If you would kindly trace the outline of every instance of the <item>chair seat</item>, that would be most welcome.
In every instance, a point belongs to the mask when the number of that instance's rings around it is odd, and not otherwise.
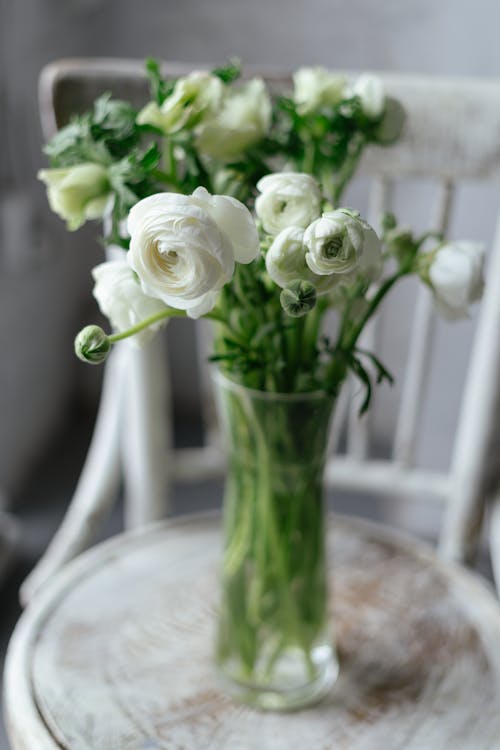
[[[453,748],[457,750],[493,750],[500,735],[500,605],[486,585],[462,569],[440,561],[431,549],[386,529],[361,520],[332,516],[329,537],[332,584],[331,614],[334,619],[341,667],[339,678],[330,696],[318,706],[293,714],[263,714],[231,702],[218,687],[211,660],[220,552],[220,519],[214,515],[185,518],[124,535],[92,549],[67,566],[33,601],[19,622],[9,648],[6,676],[6,711],[13,750],[66,748],[76,750],[160,748],[288,750],[307,747],[358,750]]]

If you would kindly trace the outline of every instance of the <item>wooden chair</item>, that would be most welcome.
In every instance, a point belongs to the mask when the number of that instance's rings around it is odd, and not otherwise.
[[[431,342],[435,319],[431,296],[425,287],[419,293],[413,319],[409,352],[391,458],[383,460],[368,458],[370,419],[357,419],[357,397],[346,398],[337,416],[336,433],[344,420],[348,425],[346,452],[329,460],[325,480],[330,487],[363,491],[384,496],[431,497],[445,509],[439,549],[444,558],[470,562],[477,548],[486,499],[493,494],[498,471],[492,448],[500,433],[496,426],[500,394],[500,231],[492,247],[485,291],[472,350],[449,470],[440,472],[420,468],[415,464],[416,442],[420,427],[420,405],[425,397],[427,373],[432,364]],[[23,585],[22,598],[25,603],[62,565],[91,544],[124,476],[126,493],[126,526],[131,529],[168,514],[168,488],[173,481],[188,481],[223,476],[224,463],[210,422],[204,447],[173,451],[170,436],[168,370],[160,338],[138,353],[126,345],[118,347],[107,365],[99,414],[87,460],[65,519],[44,557]],[[392,186],[408,179],[432,179],[438,183],[438,197],[431,223],[434,229],[445,232],[449,223],[457,183],[500,179],[500,81],[433,78],[382,74],[387,91],[400,99],[408,111],[408,126],[402,141],[389,151],[376,147],[370,148],[362,163],[360,172],[372,180],[371,209],[372,218],[388,207]],[[147,100],[148,94],[141,61],[95,60],[64,60],[47,66],[40,78],[40,101],[44,136],[49,137],[75,113],[88,109],[96,96],[108,90],[139,105]],[[286,75],[266,74],[271,87],[282,88],[291,82]],[[180,75],[191,67],[170,63],[164,66],[165,74]],[[500,550],[500,522],[494,513],[492,528]],[[378,320],[367,335],[373,342],[377,334]],[[500,572],[500,558],[493,558]]]

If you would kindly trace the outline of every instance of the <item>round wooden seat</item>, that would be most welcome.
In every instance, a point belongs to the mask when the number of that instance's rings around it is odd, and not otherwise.
[[[19,622],[9,648],[6,676],[6,711],[11,742],[14,750],[131,750],[165,748],[172,750],[299,749],[408,750],[492,750],[500,745],[500,607],[486,586],[466,571],[439,561],[431,550],[383,528],[358,520],[333,517],[329,536],[332,583],[331,611],[335,626],[341,666],[340,676],[330,696],[318,706],[291,714],[261,713],[233,702],[220,691],[212,663],[212,640],[217,598],[217,570],[220,557],[220,522],[217,516],[198,516],[152,527],[146,532],[123,535],[95,548],[70,564],[32,603]]]

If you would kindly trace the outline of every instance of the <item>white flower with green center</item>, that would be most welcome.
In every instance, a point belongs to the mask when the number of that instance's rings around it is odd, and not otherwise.
[[[204,188],[197,188],[191,196],[172,193],[162,193],[150,196],[140,201],[131,209],[128,219],[128,230],[131,237],[128,262],[139,277],[144,294],[160,299],[168,306],[186,311],[191,318],[200,317],[213,308],[220,290],[233,274],[235,262],[248,263],[256,258],[260,250],[257,230],[251,214],[243,204],[230,196],[210,195]]]
[[[161,106],[154,102],[150,102],[142,109],[137,118],[138,124],[149,124],[159,128],[167,135],[176,133],[183,129],[192,129],[204,119],[217,111],[220,106],[223,97],[224,85],[221,80],[217,77],[205,72],[193,72],[189,76],[178,79],[171,95],[167,97]]]
[[[485,250],[482,244],[466,241],[458,241],[445,244],[429,255],[430,263],[428,274],[438,308],[445,318],[452,320],[468,316],[470,304],[480,299],[482,295],[484,284],[483,276],[485,255]]]
[[[346,80],[344,76],[329,71],[323,67],[304,67],[297,70],[293,77],[294,87],[293,97],[299,113],[304,115],[319,111],[324,107],[330,107],[336,104],[344,98],[346,87]]]
[[[264,230],[271,235],[276,235],[284,229],[291,226],[306,228],[315,219],[319,217],[321,210],[322,194],[319,186],[315,179],[309,175],[304,173],[283,172],[267,175],[259,180],[257,187],[260,193],[255,202],[255,212],[262,222]]]
[[[230,161],[242,155],[247,149],[261,140],[267,133],[270,127],[272,110],[271,103],[265,84],[261,79],[254,79],[239,87],[232,86],[226,88],[220,109],[210,118],[205,119],[198,128],[197,146],[202,154],[224,162]]]
[[[324,213],[321,217],[308,226],[304,234],[304,243],[307,249],[306,256],[306,262],[311,271],[318,275],[362,273],[373,279],[379,272],[381,261],[381,243],[374,230],[368,223],[361,219],[357,212],[346,209],[338,209],[333,211]]]
[[[103,165],[88,162],[65,168],[44,169],[39,171],[38,178],[44,182],[47,187],[47,195],[51,209],[58,215],[67,222],[67,227],[70,231],[74,231],[84,224],[86,220],[102,218],[105,212],[111,196],[109,179],[107,170]]]
[[[125,259],[109,261],[100,264],[91,271],[95,283],[93,293],[103,314],[108,317],[115,331],[122,332],[140,323],[146,319],[165,310],[165,303],[144,293],[138,278]],[[146,343],[162,325],[166,324],[167,318],[150,326],[129,339],[131,343],[140,346]]]
[[[328,294],[338,283],[341,277],[336,275],[321,276],[312,272],[306,262],[306,248],[304,244],[304,229],[297,227],[288,227],[278,234],[266,254],[266,269],[270,277],[277,285],[283,289],[287,288],[291,283],[297,280],[307,281],[314,286],[318,295]]]

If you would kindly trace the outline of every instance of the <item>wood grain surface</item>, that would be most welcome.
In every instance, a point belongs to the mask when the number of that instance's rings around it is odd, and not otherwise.
[[[294,714],[263,714],[234,703],[220,691],[212,665],[212,641],[217,595],[217,571],[220,554],[219,520],[215,517],[199,517],[153,528],[145,533],[128,535],[94,549],[74,562],[25,613],[13,642],[7,668],[7,711],[14,749],[50,747],[42,742],[29,744],[29,721],[12,692],[24,673],[41,720],[40,731],[54,738],[54,746],[73,750],[206,749],[292,750],[296,748],[372,750],[495,750],[500,747],[500,608],[492,593],[469,573],[438,561],[430,549],[366,522],[333,517],[329,539],[332,579],[331,610],[336,629],[341,667],[340,677],[330,695],[320,705]]]

